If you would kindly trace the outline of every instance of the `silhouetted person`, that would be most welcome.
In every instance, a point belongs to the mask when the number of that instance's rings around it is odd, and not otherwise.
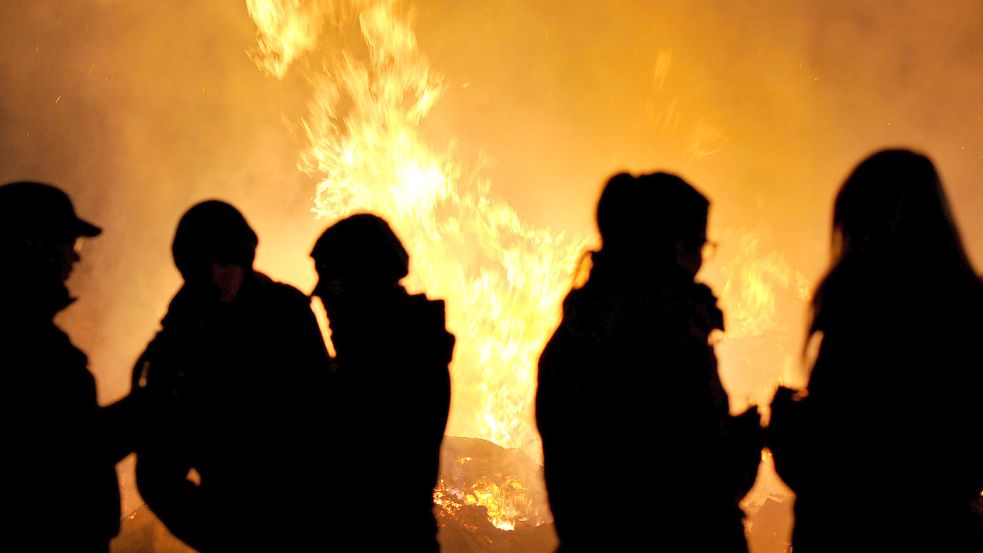
[[[146,445],[137,454],[137,484],[144,501],[176,537],[200,551],[309,551],[325,525],[324,477],[323,432],[326,422],[322,412],[330,362],[307,296],[287,284],[277,283],[252,268],[258,238],[241,214],[230,204],[208,200],[191,208],[180,220],[173,243],[173,258],[185,282],[170,304],[158,334],[147,347],[135,370],[135,385],[155,400],[156,417]]]
[[[921,551],[982,552],[981,519],[972,515],[970,506],[983,488],[983,369],[979,349],[983,332],[983,287],[966,256],[937,173],[929,158],[906,150],[888,150],[871,155],[852,172],[838,193],[833,211],[833,260],[813,299],[810,337],[820,342],[804,398],[782,388],[773,400],[769,442],[779,475],[797,493],[793,545],[796,553],[839,551]]]
[[[450,382],[448,369],[455,339],[445,328],[444,302],[408,293],[399,283],[408,273],[408,254],[385,220],[370,214],[357,214],[337,222],[322,234],[311,252],[320,278],[313,293],[321,298],[330,320],[331,337],[336,353],[333,408],[337,443],[338,543],[358,550],[438,552],[436,521],[433,514],[433,491],[438,479],[439,454],[449,410]]]
[[[735,419],[729,416],[727,395],[721,385],[710,334],[723,329],[723,316],[710,289],[694,280],[703,260],[709,201],[676,175],[657,173],[634,176],[622,173],[611,178],[601,194],[596,213],[603,248],[591,254],[592,267],[586,284],[571,291],[563,303],[563,320],[540,357],[536,415],[543,443],[546,486],[562,553],[639,550],[743,553],[747,549],[738,502],[752,485],[760,458],[756,411]]]
[[[54,316],[74,301],[64,284],[79,258],[77,247],[81,238],[99,236],[101,229],[77,217],[68,195],[53,186],[28,181],[0,185],[0,319],[0,354],[4,392],[0,410],[4,422],[2,464],[5,481],[0,499],[3,504],[2,539],[5,547],[23,551],[106,552],[120,525],[120,499],[115,465],[132,447],[132,434],[126,426],[137,416],[136,401],[130,397],[105,408],[98,405],[94,377],[89,371],[87,358],[53,322]]]

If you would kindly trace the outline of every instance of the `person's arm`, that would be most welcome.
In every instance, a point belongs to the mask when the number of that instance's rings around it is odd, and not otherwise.
[[[113,462],[117,463],[131,453],[135,452],[139,444],[141,428],[145,428],[144,413],[145,409],[140,394],[131,392],[130,394],[113,403],[100,408],[98,416],[98,425],[108,452]]]
[[[157,417],[163,405],[161,396],[166,395],[159,385],[149,389],[146,382],[152,359],[156,359],[155,353],[162,338],[159,332],[138,359],[132,371],[130,393],[122,398],[108,405],[100,407],[98,417],[98,428],[108,452],[114,463],[118,463],[129,454],[137,451],[147,439],[153,417]]]
[[[134,437],[139,435],[139,440],[133,440],[137,455],[135,470],[137,488],[145,503],[173,535],[195,549],[207,551],[210,540],[207,530],[213,518],[208,511],[198,485],[188,478],[193,466],[183,448],[184,438],[177,433],[175,421],[179,416],[174,406],[176,395],[175,367],[168,359],[166,352],[181,347],[176,344],[167,344],[168,336],[162,331],[151,342],[134,367],[131,394],[120,403],[107,407],[106,415],[119,423],[135,411],[139,411],[138,424],[129,424]]]
[[[281,313],[279,320],[278,335],[283,344],[284,357],[282,367],[293,375],[289,382],[293,392],[299,395],[298,400],[306,401],[323,401],[325,389],[330,379],[332,361],[328,353],[321,330],[311,308],[309,298],[291,288],[280,305]],[[305,403],[304,407],[311,407]]]
[[[815,434],[812,427],[810,412],[810,402],[808,398],[802,398],[799,391],[779,386],[770,405],[771,411],[770,421],[766,431],[766,445],[772,453],[776,471],[783,481],[794,491],[800,491],[803,483],[813,471]]]
[[[144,448],[138,453],[136,467],[136,481],[138,489],[145,503],[175,537],[199,551],[209,550],[210,536],[207,531],[211,518],[200,492],[199,486],[187,478],[192,466],[164,444],[158,444],[152,447]]]

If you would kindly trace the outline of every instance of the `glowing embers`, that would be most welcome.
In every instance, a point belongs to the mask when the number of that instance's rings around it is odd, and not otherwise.
[[[516,521],[525,518],[525,508],[530,506],[526,488],[513,476],[507,474],[501,482],[496,482],[480,476],[468,487],[461,490],[451,487],[442,479],[434,493],[434,502],[452,515],[459,513],[462,506],[479,506],[485,509],[487,518],[497,529],[509,531],[515,530]]]
[[[502,448],[483,440],[470,438],[446,437],[441,460],[441,480],[434,494],[442,548],[447,551],[546,552],[556,547],[539,465],[519,450]]]

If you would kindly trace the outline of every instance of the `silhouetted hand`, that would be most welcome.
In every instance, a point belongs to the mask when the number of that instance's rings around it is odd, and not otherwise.
[[[765,432],[765,444],[772,452],[776,470],[785,483],[794,490],[799,490],[804,473],[809,471],[808,465],[812,460],[803,446],[808,438],[809,430],[804,423],[806,414],[803,410],[803,400],[807,395],[802,391],[781,386],[777,388],[771,403],[771,414],[769,424]]]
[[[157,374],[153,374],[155,369],[150,358],[146,355],[142,355],[135,363],[131,377],[131,390],[128,398],[135,406],[144,424],[151,426],[159,421],[167,419],[174,406],[177,394],[176,383],[173,379],[166,379]]]

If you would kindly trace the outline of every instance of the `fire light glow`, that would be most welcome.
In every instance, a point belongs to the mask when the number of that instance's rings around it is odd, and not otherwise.
[[[453,375],[453,406],[447,434],[482,438],[505,447],[539,452],[532,412],[538,354],[559,317],[559,306],[584,243],[548,229],[533,228],[522,221],[514,209],[490,193],[490,182],[466,173],[449,152],[436,152],[425,140],[418,126],[442,93],[442,77],[431,70],[418,50],[409,18],[399,15],[392,1],[347,5],[355,13],[369,57],[362,61],[345,51],[314,78],[314,95],[304,127],[310,146],[302,155],[301,170],[320,179],[313,212],[330,222],[357,211],[371,211],[387,219],[411,252],[411,274],[406,285],[447,301],[449,327],[457,336]],[[249,9],[260,30],[260,49],[255,60],[271,76],[282,77],[295,55],[312,48],[325,18],[343,19],[342,8],[331,3],[249,2]],[[516,514],[507,507],[518,483],[487,483],[460,494],[463,503],[487,506],[491,522],[501,529],[514,529]]]
[[[411,20],[392,0],[337,2],[326,0],[247,0],[247,7],[258,28],[259,47],[250,54],[264,72],[281,79],[294,60],[315,48],[327,21],[336,26],[358,25],[367,54],[360,57],[347,50],[333,53],[315,74],[309,75],[313,88],[308,117],[302,125],[310,146],[301,154],[300,170],[319,180],[313,212],[330,223],[353,212],[371,211],[387,219],[412,253],[408,286],[447,301],[448,325],[458,339],[452,368],[453,402],[447,434],[485,439],[506,448],[521,448],[537,459],[541,454],[532,409],[536,385],[536,361],[547,338],[558,322],[562,297],[569,289],[579,257],[588,245],[587,239],[525,224],[515,209],[492,193],[491,183],[455,160],[453,147],[440,152],[429,143],[419,125],[441,96],[445,80],[430,68],[418,47]],[[799,288],[807,284],[778,257],[757,259],[737,257],[725,272],[730,275],[725,294],[735,296],[741,332],[751,334],[765,331],[761,320],[773,317],[772,279]],[[523,484],[507,479],[500,482],[478,482],[469,490],[449,490],[442,482],[435,493],[435,503],[451,511],[463,505],[481,505],[496,528],[511,530],[522,517]],[[694,157],[706,157],[722,137],[708,125],[692,144]],[[740,246],[750,257],[759,254],[753,236]],[[657,79],[664,80],[669,69],[668,53],[657,68]]]

